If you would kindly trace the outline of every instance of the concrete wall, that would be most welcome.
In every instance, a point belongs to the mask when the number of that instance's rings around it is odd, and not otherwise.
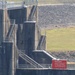
[[[2,49],[1,45],[3,40],[3,22],[4,20],[3,21],[4,17],[3,19],[4,15],[3,17],[4,11],[3,9],[0,9],[0,75],[2,75]]]
[[[21,69],[17,69],[16,74],[17,75],[75,75],[75,70],[55,70],[47,69],[35,70],[37,69],[33,70],[27,70]]]
[[[29,55],[32,51],[33,50],[35,49],[35,23],[36,22],[32,21],[27,22],[29,21],[25,22],[23,26],[22,33],[18,33],[20,34],[24,34],[20,37],[17,37],[17,42],[18,48],[22,50],[22,49],[21,49],[23,45],[23,49],[24,51],[25,49],[25,53]]]
[[[0,9],[0,46],[3,40],[3,11],[4,10]]]
[[[0,45],[0,75],[2,75],[2,47]]]
[[[35,48],[35,22],[33,21],[28,21],[30,22],[25,22],[24,25],[24,30],[23,28],[24,35],[24,40],[23,38],[24,41],[24,45],[26,46],[24,46],[26,54],[29,54],[27,55],[32,56],[31,52],[32,54],[32,52]]]
[[[9,18],[11,19],[15,19],[15,23],[18,24],[23,24],[24,22],[25,20],[26,22],[27,16],[27,8],[25,7],[15,7],[8,9]]]
[[[18,49],[23,50],[23,52],[30,56],[30,57],[32,57],[32,52],[35,49],[35,22],[34,21],[27,21],[23,24],[23,29],[21,30],[21,32],[17,32],[18,36],[17,36],[17,47],[18,47]],[[24,62],[25,63],[25,61],[23,61],[21,58],[19,58],[20,61],[19,62],[22,64],[22,62]],[[20,27],[19,27],[20,28]],[[20,29],[19,30],[20,30]]]
[[[2,53],[0,54],[2,54],[1,58],[2,56],[1,60],[2,58],[1,62],[2,60],[2,71],[3,75],[10,75],[12,72],[12,43],[10,42],[3,42],[2,45]]]
[[[52,62],[52,58],[45,54],[46,53],[40,52],[33,52],[34,57],[35,61],[36,61],[41,64],[51,64]]]

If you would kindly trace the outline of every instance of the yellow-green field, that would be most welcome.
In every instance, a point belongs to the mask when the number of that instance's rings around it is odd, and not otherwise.
[[[38,0],[39,5],[40,4],[44,4],[55,3],[59,3],[59,1],[57,0]],[[37,0],[6,0],[9,1],[23,1],[28,2],[35,1]]]
[[[63,51],[67,50],[65,51],[70,50],[75,50],[75,28],[69,27],[71,28],[62,28],[50,30],[48,30],[50,29],[46,30],[46,50],[51,51]]]
[[[74,3],[75,2],[75,0],[38,0],[38,2],[40,4]],[[31,2],[31,1],[34,1],[34,0],[7,0],[7,1],[26,1],[26,2]],[[36,1],[36,0],[35,0]]]

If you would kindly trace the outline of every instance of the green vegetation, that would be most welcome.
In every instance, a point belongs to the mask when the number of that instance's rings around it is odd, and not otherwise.
[[[40,4],[74,3],[75,2],[75,0],[38,0],[38,2]],[[7,1],[22,1],[22,0],[7,0]],[[32,0],[25,0],[26,2],[29,2],[30,1],[31,2]],[[24,0],[23,1],[24,1]],[[36,1],[36,0],[35,0]]]
[[[69,28],[62,28],[50,30],[48,30],[50,29],[46,30],[46,50],[53,51],[60,51],[71,50],[75,50],[75,28],[71,28],[73,27]]]

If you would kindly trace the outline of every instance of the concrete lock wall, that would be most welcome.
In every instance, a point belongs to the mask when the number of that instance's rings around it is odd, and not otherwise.
[[[26,21],[23,25],[22,34],[24,34],[20,37],[21,38],[17,37],[18,44],[17,42],[18,46],[18,47],[20,50],[22,45],[25,47],[23,48],[25,51],[25,53],[29,55],[32,51],[33,50],[35,49],[35,22],[33,21]],[[21,39],[21,40],[20,41],[20,39]]]
[[[1,62],[2,60],[2,71],[3,75],[10,75],[12,72],[12,43],[10,42],[3,42],[2,45],[2,51],[1,54],[2,52],[1,60],[2,58]]]
[[[52,58],[45,54],[46,53],[40,52],[33,52],[34,58],[34,60],[41,64],[51,64],[52,62]]]
[[[33,21],[28,21],[24,23],[24,30],[23,28],[24,35],[24,40],[23,38],[24,41],[24,45],[26,46],[24,46],[26,54],[30,56],[32,56],[32,52],[35,48],[35,22]]]
[[[20,50],[24,50],[22,51],[25,52],[28,56],[33,57],[32,54],[32,52],[35,48],[35,22],[33,21],[26,21],[23,25],[22,35],[23,34],[20,38],[18,36],[17,38],[17,42],[18,40],[17,45]],[[22,64],[24,62],[25,64],[25,61],[21,60],[21,59],[20,57],[20,62],[18,63]],[[21,40],[20,41],[20,39],[21,39]]]
[[[2,63],[2,47],[0,45],[0,75],[2,75],[2,66],[3,68]]]
[[[9,18],[11,19],[15,19],[15,23],[18,24],[23,24],[24,22],[25,20],[26,22],[27,16],[27,8],[25,7],[13,7],[8,9]]]
[[[46,69],[42,69],[38,70],[40,69],[36,70],[37,69],[33,70],[27,70],[21,69],[17,69],[16,74],[17,75],[75,75],[75,70],[56,70]]]
[[[0,9],[0,46],[3,40],[3,9]]]

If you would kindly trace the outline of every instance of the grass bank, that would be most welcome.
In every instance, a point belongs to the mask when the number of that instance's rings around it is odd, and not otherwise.
[[[69,27],[71,28],[62,28],[50,30],[48,30],[50,29],[46,30],[46,48],[49,52],[49,50],[52,51],[64,51],[71,50],[75,50],[75,28]]]

